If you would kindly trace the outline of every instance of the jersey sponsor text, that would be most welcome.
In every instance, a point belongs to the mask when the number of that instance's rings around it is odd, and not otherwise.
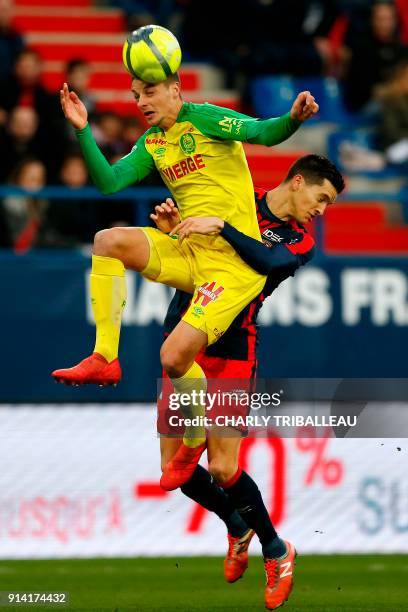
[[[201,154],[197,154],[192,157],[188,157],[170,166],[160,169],[165,175],[170,182],[174,182],[189,174],[197,171],[206,167]]]

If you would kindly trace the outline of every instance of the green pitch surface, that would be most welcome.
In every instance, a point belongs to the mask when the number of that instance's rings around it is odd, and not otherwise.
[[[245,577],[233,585],[225,583],[222,574],[222,558],[156,558],[41,561],[0,561],[0,591],[67,591],[70,595],[69,606],[13,606],[0,609],[39,610],[113,611],[158,612],[232,611],[249,612],[263,609],[263,565],[260,558],[252,557]],[[308,612],[407,611],[408,607],[408,556],[309,556],[297,557],[294,592],[283,610]]]

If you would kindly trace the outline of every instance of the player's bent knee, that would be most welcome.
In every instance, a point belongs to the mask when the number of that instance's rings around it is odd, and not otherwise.
[[[213,477],[217,483],[221,485],[231,479],[237,472],[238,466],[235,462],[223,461],[218,459],[210,461],[209,465],[208,470]]]
[[[170,378],[176,378],[180,377],[184,374],[186,370],[186,366],[183,359],[181,357],[177,352],[170,351],[168,348],[163,345],[160,352],[160,358],[162,366]]]
[[[110,229],[105,229],[97,232],[94,238],[94,247],[93,251],[95,255],[119,258],[118,255],[123,248],[123,240],[121,236],[120,228],[112,228]]]

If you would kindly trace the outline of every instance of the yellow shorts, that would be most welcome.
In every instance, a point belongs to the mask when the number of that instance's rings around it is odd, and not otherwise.
[[[222,237],[198,235],[190,236],[180,244],[178,239],[174,239],[154,228],[140,228],[148,238],[150,245],[150,256],[148,264],[142,273],[145,278],[168,285],[192,294],[192,300],[182,319],[194,327],[205,332],[208,337],[208,345],[216,342],[228,328],[235,318],[263,289],[267,277],[259,274],[244,262],[236,252]]]

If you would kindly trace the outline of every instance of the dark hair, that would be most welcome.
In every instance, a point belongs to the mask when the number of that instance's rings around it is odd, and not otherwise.
[[[381,5],[387,5],[395,9],[395,1],[393,0],[373,0],[371,8],[373,9],[378,6]]]
[[[14,65],[15,64],[23,57],[26,56],[30,56],[30,55],[34,57],[40,62],[42,62],[42,57],[40,53],[35,49],[31,47],[24,47],[18,54],[15,59]]]
[[[63,159],[61,167],[65,165],[66,163],[71,161],[74,160],[79,160],[84,164],[86,163],[85,162],[82,154],[78,151],[71,151],[66,154]]]
[[[180,76],[178,72],[175,72],[175,73],[171,75],[167,78],[167,82],[170,83],[176,82],[181,83],[181,81]]]
[[[73,71],[80,67],[89,67],[89,62],[83,59],[79,58],[74,58],[69,61],[66,65],[66,73],[69,74]]]
[[[25,156],[17,162],[12,171],[9,177],[9,182],[13,184],[17,184],[20,179],[21,175],[23,171],[28,165],[36,163],[42,166],[46,173],[46,168],[43,162],[39,158],[32,156]]]
[[[312,154],[298,158],[290,168],[284,182],[291,180],[294,176],[298,174],[302,175],[307,184],[317,184],[321,185],[326,178],[333,186],[339,195],[343,191],[345,184],[343,177],[335,165],[327,158],[323,156]]]

